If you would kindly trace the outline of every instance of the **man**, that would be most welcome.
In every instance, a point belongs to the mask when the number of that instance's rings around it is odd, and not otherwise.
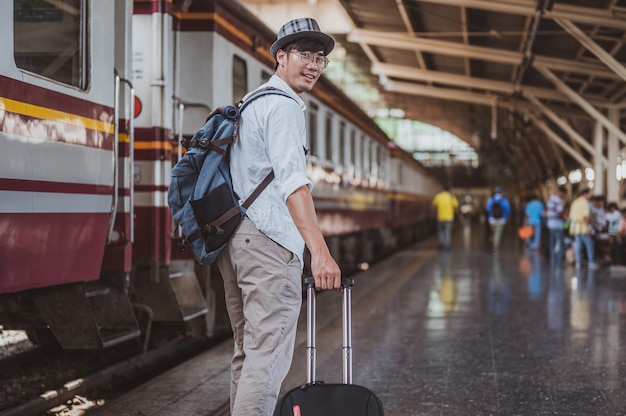
[[[302,299],[301,277],[304,263],[303,256],[305,243],[311,254],[311,269],[317,290],[341,289],[341,273],[326,244],[318,224],[311,194],[312,184],[306,175],[305,145],[306,139],[303,93],[311,91],[328,62],[326,57],[334,47],[334,39],[321,31],[316,21],[310,18],[299,18],[282,25],[270,51],[275,60],[275,74],[260,88],[273,87],[289,93],[290,98],[274,94],[267,95],[253,101],[242,114],[239,129],[239,139],[231,148],[230,162],[234,191],[241,196],[248,196],[273,168],[276,177],[248,209],[246,217],[217,261],[224,280],[226,301],[235,343],[234,353],[231,364],[231,416],[268,416],[272,414],[282,382],[291,365],[297,325]]]
[[[496,187],[493,195],[489,199],[487,203],[486,208],[488,215],[488,221],[492,231],[493,237],[492,246],[495,252],[498,250],[500,243],[503,230],[509,216],[510,216],[511,212],[510,204],[507,198],[502,195],[502,190],[500,187]]]
[[[595,195],[590,198],[590,219],[591,233],[592,237],[595,236],[606,233],[607,227],[606,211],[604,207],[604,197],[600,195]]]
[[[440,245],[443,250],[449,250],[451,242],[451,231],[455,210],[457,210],[459,204],[457,198],[449,192],[449,186],[445,184],[443,191],[435,195],[432,204],[437,210],[438,230]]]
[[[572,202],[570,210],[570,218],[571,222],[570,229],[570,234],[574,235],[575,253],[575,268],[581,268],[582,264],[582,250],[584,245],[586,249],[588,265],[589,268],[597,268],[594,258],[594,243],[592,239],[590,227],[590,205],[589,200],[591,196],[591,189],[583,189],[580,193],[578,198]]]
[[[564,223],[563,219],[564,207],[564,200],[566,193],[566,189],[563,187],[559,187],[549,198],[547,202],[547,227],[549,231],[550,247],[549,245],[550,259],[551,263],[559,263],[563,262],[565,249],[564,244]]]

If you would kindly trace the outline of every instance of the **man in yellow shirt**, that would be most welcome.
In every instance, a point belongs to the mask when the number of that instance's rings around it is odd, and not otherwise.
[[[575,267],[579,269],[582,265],[583,245],[586,250],[588,267],[592,269],[598,267],[594,260],[594,242],[590,232],[590,211],[589,200],[592,194],[588,188],[581,190],[578,198],[572,202],[570,209],[569,216],[571,221],[570,230],[570,234],[574,236],[575,254]]]
[[[433,200],[432,205],[437,208],[438,232],[440,244],[440,247],[445,250],[449,250],[451,241],[451,230],[455,212],[458,207],[458,200],[453,194],[449,192],[449,186],[444,186],[444,190],[436,195]]]

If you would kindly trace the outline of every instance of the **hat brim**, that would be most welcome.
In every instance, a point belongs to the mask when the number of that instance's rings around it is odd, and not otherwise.
[[[271,55],[275,58],[278,51],[288,44],[301,39],[312,39],[320,41],[324,46],[324,54],[327,55],[334,49],[335,42],[333,38],[324,33],[316,31],[304,31],[287,35],[277,40],[271,45],[270,50]]]

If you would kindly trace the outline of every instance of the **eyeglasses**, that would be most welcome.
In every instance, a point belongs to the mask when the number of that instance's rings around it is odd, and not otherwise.
[[[309,52],[304,52],[292,50],[290,52],[298,54],[302,63],[308,65],[315,61],[315,62],[319,69],[325,69],[330,61],[324,56],[316,56]]]

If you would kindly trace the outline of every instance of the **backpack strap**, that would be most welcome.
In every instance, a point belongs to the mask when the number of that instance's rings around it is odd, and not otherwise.
[[[250,206],[258,196],[269,184],[274,178],[274,174],[273,170],[272,170],[255,190],[244,202],[242,205],[247,210]]]
[[[260,97],[265,95],[272,94],[280,95],[296,100],[286,92],[275,87],[267,86],[267,87],[254,91],[248,98],[244,100],[240,100],[237,104],[237,108],[238,108],[240,112],[249,104],[256,99]]]

